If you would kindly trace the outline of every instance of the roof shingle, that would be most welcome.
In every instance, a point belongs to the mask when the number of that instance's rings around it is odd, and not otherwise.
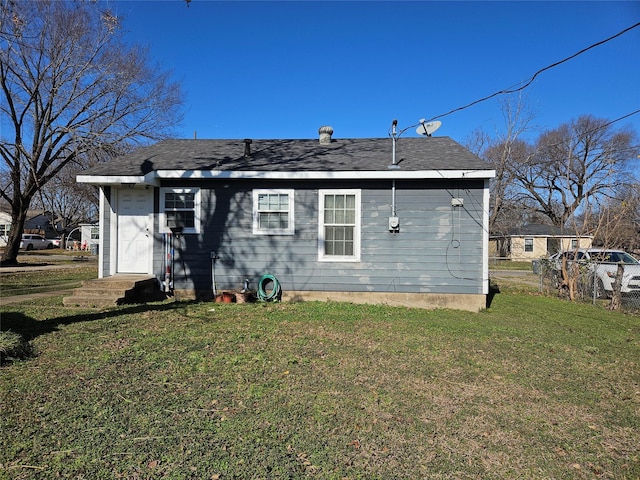
[[[160,170],[181,171],[216,170],[233,171],[297,172],[312,171],[386,171],[392,162],[393,143],[391,138],[375,138],[371,139],[334,139],[328,144],[320,144],[318,140],[252,140],[250,156],[245,156],[245,143],[243,139],[229,140],[181,139],[177,140],[165,140],[151,146],[140,148],[132,153],[93,167],[81,173],[88,176],[141,175]],[[468,150],[448,137],[427,137],[423,138],[400,138],[396,143],[396,162],[401,169],[407,171],[457,170],[493,170],[490,166]]]

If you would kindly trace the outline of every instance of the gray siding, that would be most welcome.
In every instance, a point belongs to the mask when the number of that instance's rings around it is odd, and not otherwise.
[[[185,235],[177,245],[174,271],[176,288],[212,291],[212,264],[209,253],[214,252],[220,257],[214,264],[217,289],[240,289],[245,278],[249,279],[251,287],[255,289],[261,276],[268,273],[276,276],[285,291],[415,292],[481,294],[483,290],[482,266],[483,212],[483,181],[437,181],[397,181],[396,186],[396,208],[400,223],[400,233],[395,234],[388,232],[388,218],[391,214],[392,193],[391,182],[369,182],[364,189],[362,183],[333,183],[321,186],[317,184],[265,182],[259,185],[241,182],[211,184],[201,183],[203,228],[199,235]],[[359,188],[361,192],[361,262],[318,262],[318,188]],[[252,234],[252,187],[261,188],[293,188],[295,192],[295,235],[269,236]],[[156,235],[154,269],[161,280],[164,266],[163,236]],[[463,198],[464,207],[451,207],[451,197]]]

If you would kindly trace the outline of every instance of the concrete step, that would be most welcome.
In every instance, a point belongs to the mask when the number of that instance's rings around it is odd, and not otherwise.
[[[63,298],[63,304],[69,306],[106,307],[129,303],[140,303],[162,299],[162,294],[154,277],[146,275],[115,275],[115,276],[98,279],[92,279],[84,281],[82,286],[75,289],[73,294]]]

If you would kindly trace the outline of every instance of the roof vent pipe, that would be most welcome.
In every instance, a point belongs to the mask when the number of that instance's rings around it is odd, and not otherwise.
[[[250,157],[251,155],[251,149],[250,144],[251,146],[252,140],[250,139],[244,139],[245,146],[244,151],[244,156],[246,157]]]
[[[334,131],[332,127],[330,126],[323,126],[318,129],[319,136],[319,143],[322,144],[327,144],[331,143],[331,137]]]

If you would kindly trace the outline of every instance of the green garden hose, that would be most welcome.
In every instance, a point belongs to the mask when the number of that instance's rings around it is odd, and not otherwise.
[[[258,298],[262,301],[276,301],[280,299],[282,291],[280,284],[276,277],[270,274],[266,274],[261,277],[258,286]],[[269,282],[274,283],[272,288],[268,293],[265,289],[265,287]]]

